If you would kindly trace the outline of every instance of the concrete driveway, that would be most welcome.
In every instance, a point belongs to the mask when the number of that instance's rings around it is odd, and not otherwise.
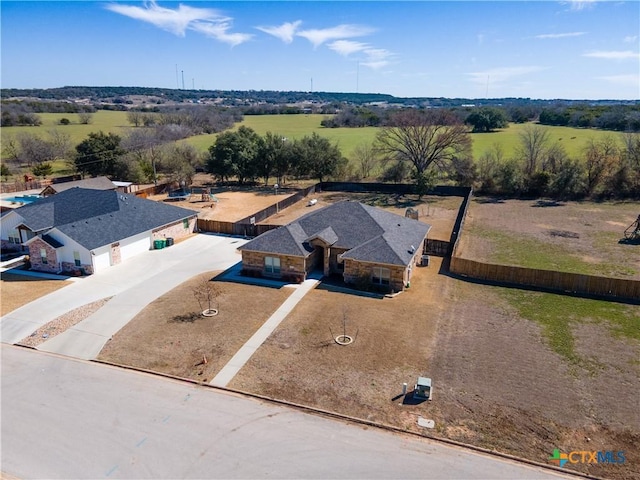
[[[207,271],[224,270],[241,261],[241,256],[235,249],[247,242],[243,239],[216,235],[200,234],[165,249],[145,252],[105,271],[76,281],[71,285],[40,298],[0,318],[0,340],[5,343],[16,343],[53,319],[76,308],[106,297],[114,297],[95,313],[73,327],[41,344],[37,349],[84,359],[94,359],[107,341],[149,303],[191,277]]]

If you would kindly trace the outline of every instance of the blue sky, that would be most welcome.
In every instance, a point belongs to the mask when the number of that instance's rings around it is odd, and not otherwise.
[[[201,89],[278,90],[386,93],[406,97],[512,97],[584,99],[640,99],[640,1],[627,1],[385,1],[286,1],[264,2],[235,1],[133,2],[107,1],[1,1],[1,88],[45,88],[69,85],[142,86],[172,88],[183,87]]]

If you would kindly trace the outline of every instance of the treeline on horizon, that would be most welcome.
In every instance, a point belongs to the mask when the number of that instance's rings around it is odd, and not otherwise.
[[[49,100],[87,99],[95,101],[101,101],[134,95],[160,97],[169,101],[179,102],[184,101],[196,101],[208,98],[260,102],[271,104],[310,102],[328,103],[333,102],[344,102],[358,105],[381,102],[392,104],[411,106],[451,107],[467,105],[539,105],[543,106],[584,104],[591,105],[639,105],[639,100],[624,100],[608,99],[590,100],[538,99],[509,97],[499,98],[474,98],[416,97],[398,97],[388,94],[376,93],[291,91],[255,90],[197,90],[143,87],[103,86],[67,86],[58,88],[38,89],[1,89],[0,96],[2,100],[18,97],[28,97]]]

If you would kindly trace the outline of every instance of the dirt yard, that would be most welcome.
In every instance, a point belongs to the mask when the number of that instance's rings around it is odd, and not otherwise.
[[[40,278],[3,272],[0,275],[0,316],[3,316],[12,311],[34,300],[66,286],[70,283],[62,280],[45,280]]]
[[[98,359],[208,382],[294,290],[287,288],[278,289],[252,286],[220,281],[212,281],[221,290],[212,307],[219,310],[218,316],[204,317],[199,314],[205,307],[200,306],[194,294],[194,289],[201,285],[203,280],[214,278],[218,272],[211,272],[193,278],[150,304],[110,340],[100,354]]]
[[[149,196],[148,199],[166,202],[176,206],[193,210],[198,212],[198,217],[204,219],[232,222],[237,221],[278,202],[296,193],[292,190],[285,190],[275,194],[273,187],[237,189],[230,187],[215,187],[211,189],[212,196],[204,200],[201,194],[195,194],[186,200],[169,200],[167,194]]]
[[[428,238],[448,241],[462,200],[462,197],[424,196],[420,202],[415,195],[406,195],[395,196],[386,194],[372,193],[332,192],[320,192],[311,195],[299,202],[260,223],[283,225],[291,222],[303,215],[333,203],[345,200],[353,200],[384,209],[403,216],[409,207],[419,211],[419,220],[432,226]],[[311,199],[317,200],[316,204],[312,206],[308,205]]]
[[[458,255],[475,260],[536,268],[624,278],[640,279],[640,246],[618,243],[624,236],[624,230],[634,222],[640,213],[640,205],[636,202],[562,202],[527,200],[503,200],[486,197],[472,199],[459,247]]]
[[[318,289],[309,293],[268,339],[232,381],[231,388],[316,407],[420,432],[418,417],[436,420],[434,434],[546,463],[554,448],[570,450],[625,450],[628,462],[621,466],[576,465],[580,471],[609,478],[622,479],[640,477],[640,420],[637,393],[640,389],[640,342],[616,337],[604,324],[582,323],[573,326],[577,350],[599,368],[591,371],[571,364],[552,351],[538,324],[521,317],[509,302],[504,289],[463,282],[440,273],[440,259],[434,258],[430,267],[416,268],[410,289],[394,298],[373,298]],[[108,343],[99,358],[208,382],[289,294],[289,290],[216,282],[221,288],[219,317],[184,320],[199,309],[192,296],[193,287],[212,273],[189,281],[150,305]],[[401,395],[404,381],[411,390],[418,375],[434,378],[434,401],[419,403]],[[352,345],[338,346],[332,338],[344,332],[356,339]],[[629,314],[640,316],[640,307],[629,307]]]

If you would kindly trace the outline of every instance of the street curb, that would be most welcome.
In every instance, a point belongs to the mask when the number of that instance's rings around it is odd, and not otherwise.
[[[299,404],[226,387],[215,386],[206,382],[140,368],[97,359],[92,359],[91,362],[166,378],[246,397],[288,407],[308,413],[345,421],[351,423],[373,427],[391,432],[429,440],[436,442],[469,450],[491,456],[496,457],[552,471],[556,473],[592,480],[606,480],[605,478],[565,469],[547,464],[505,453],[480,447],[462,442],[432,435],[427,433],[420,433],[404,430],[398,427],[371,421],[339,413]]]

